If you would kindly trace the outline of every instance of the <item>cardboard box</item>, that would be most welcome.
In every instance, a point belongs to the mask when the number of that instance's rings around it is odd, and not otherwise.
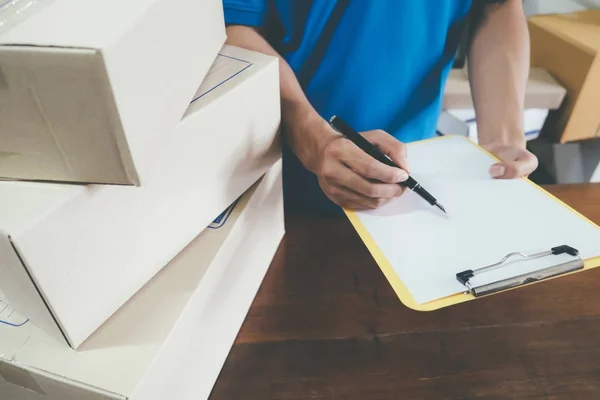
[[[591,10],[576,13],[559,15],[540,15],[529,18],[529,29],[531,40],[531,66],[547,69],[567,90],[566,103],[555,113],[550,113],[548,135],[562,143],[600,137],[600,113],[597,105],[600,100],[600,10]]]
[[[101,0],[53,0],[49,1],[21,1],[0,15],[9,25],[0,27],[0,179],[137,185],[144,184],[164,141],[171,136],[226,38],[221,0]],[[12,24],[10,16],[25,14]]]
[[[560,84],[546,71],[540,68],[531,68],[526,90],[525,105],[526,109],[536,108],[555,109],[559,108],[564,99],[566,92],[565,88]],[[444,94],[442,104],[443,109],[474,109],[467,69],[464,69],[454,69],[450,71],[444,90]]]
[[[475,111],[471,109],[451,109],[443,111],[439,117],[437,125],[437,131],[439,135],[449,135],[451,134],[465,136],[476,143],[478,143],[478,132]],[[526,109],[524,112],[524,134],[527,141],[533,140],[539,137],[540,132],[543,127],[549,112],[549,109]]]
[[[277,58],[225,45],[183,119],[164,145],[145,186],[70,185],[24,182],[0,182],[0,288],[14,307],[48,332],[76,348],[195,237],[213,218],[247,189],[281,157],[279,71]]]
[[[229,210],[217,229],[206,229],[153,279],[94,334],[81,350],[74,351],[37,328],[30,321],[16,327],[0,323],[0,398],[14,400],[204,400],[208,398],[255,295],[284,234],[282,182],[280,161]]]

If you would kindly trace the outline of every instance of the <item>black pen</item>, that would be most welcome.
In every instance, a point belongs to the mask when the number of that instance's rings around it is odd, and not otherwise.
[[[392,160],[373,145],[366,139],[352,128],[340,118],[334,115],[329,121],[331,126],[346,137],[355,144],[362,150],[377,160],[391,167],[400,168]],[[425,200],[431,205],[436,207],[445,213],[447,212],[442,205],[429,193],[413,178],[410,175],[407,180],[399,183],[402,185],[413,191]]]

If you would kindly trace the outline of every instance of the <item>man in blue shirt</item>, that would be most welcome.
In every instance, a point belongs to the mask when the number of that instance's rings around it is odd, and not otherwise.
[[[340,211],[340,206],[356,209],[370,209],[378,207],[403,193],[400,183],[409,171],[404,143],[434,137],[446,79],[469,15],[476,15],[475,24],[470,24],[473,39],[468,56],[470,78],[478,125],[479,142],[502,161],[491,167],[490,174],[497,178],[513,178],[527,175],[537,168],[537,158],[526,149],[523,128],[523,113],[525,90],[529,67],[529,45],[527,27],[521,0],[223,0],[229,44],[279,57],[284,145],[284,185],[286,205],[316,211]],[[372,159],[331,128],[327,121],[334,114],[339,115],[395,161],[402,169],[389,167]]]

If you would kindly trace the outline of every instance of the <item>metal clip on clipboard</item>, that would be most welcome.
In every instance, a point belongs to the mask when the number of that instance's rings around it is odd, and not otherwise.
[[[527,255],[519,252],[511,253],[504,257],[500,262],[486,266],[476,270],[467,270],[456,274],[456,279],[468,289],[467,293],[471,294],[475,297],[479,297],[542,280],[575,271],[580,270],[584,268],[584,262],[580,255],[578,250],[567,245],[562,245],[543,252]],[[560,255],[567,254],[575,258],[573,260],[565,262],[533,272],[520,275],[495,282],[473,287],[469,279],[488,271],[500,267],[512,257],[517,256],[525,260],[529,260],[543,257]]]

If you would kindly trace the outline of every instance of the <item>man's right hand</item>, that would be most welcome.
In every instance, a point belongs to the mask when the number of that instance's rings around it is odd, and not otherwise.
[[[404,190],[398,183],[406,179],[406,158],[404,145],[385,132],[379,131],[364,132],[363,135],[393,160],[402,169],[389,167],[373,159],[348,140],[342,137],[325,121],[319,116],[310,104],[298,82],[294,73],[287,63],[260,34],[256,28],[234,25],[227,28],[228,41],[226,43],[279,57],[282,112],[282,119],[287,126],[285,140],[306,168],[318,176],[321,188],[330,199],[337,205],[352,209],[373,209],[402,194]]]
[[[329,125],[320,121],[319,123],[304,125],[304,129],[311,129],[305,136],[319,137],[321,145],[316,149],[317,154],[313,154],[312,166],[311,170],[317,175],[320,186],[329,199],[341,207],[357,210],[375,209],[400,196],[404,193],[404,187],[398,184],[408,178],[405,145],[386,132],[379,130],[374,130],[361,133],[364,137],[395,162],[401,169],[388,166],[371,157],[349,140],[339,134]]]

